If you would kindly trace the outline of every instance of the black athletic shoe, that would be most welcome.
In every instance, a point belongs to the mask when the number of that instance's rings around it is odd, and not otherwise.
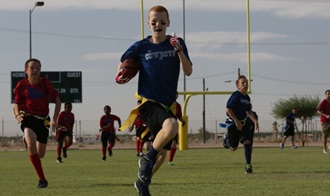
[[[246,174],[250,174],[253,173],[252,165],[248,164],[247,164],[245,168],[245,172]]]
[[[108,149],[109,156],[111,157],[113,155],[112,150],[113,149]]]
[[[102,157],[102,160],[105,161],[106,161],[106,157]]]
[[[138,157],[142,157],[143,153],[142,152],[138,152],[137,155]]]
[[[148,156],[143,154],[141,158],[139,159],[138,164],[139,166],[138,177],[144,184],[149,185],[151,183],[152,171],[154,163],[150,160]]]
[[[63,163],[61,157],[58,157],[56,162],[59,163]]]
[[[47,180],[39,180],[39,182],[36,188],[47,188],[48,184]]]
[[[139,194],[139,196],[151,196],[150,194],[148,185],[143,184],[138,178],[134,183],[134,186],[137,191]]]
[[[63,149],[65,148],[61,149],[63,150],[63,157],[66,158],[67,158],[67,149]]]

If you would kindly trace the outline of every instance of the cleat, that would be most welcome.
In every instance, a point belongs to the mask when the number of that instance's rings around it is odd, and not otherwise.
[[[138,152],[137,155],[138,157],[142,157],[143,153],[142,152]]]
[[[39,182],[36,188],[47,188],[48,184],[47,180],[39,180]]]
[[[297,149],[298,147],[294,145],[292,145],[291,149]]]
[[[283,149],[284,147],[284,143],[280,143],[280,149]]]
[[[58,157],[56,162],[59,163],[63,163],[61,157]]]
[[[251,164],[247,164],[245,168],[245,173],[248,174],[249,174],[253,173],[252,165]]]
[[[323,153],[326,154],[328,153],[326,149],[323,149]]]
[[[63,149],[65,148],[61,149],[63,150],[63,157],[66,158],[67,158],[67,149]]]
[[[150,160],[148,156],[143,154],[141,158],[139,159],[138,164],[139,166],[138,177],[143,184],[149,185],[151,183],[152,171],[154,163]]]
[[[106,161],[106,157],[102,157],[102,160],[105,161]]]
[[[134,186],[137,191],[139,194],[139,196],[151,196],[150,194],[148,185],[143,184],[138,178],[135,183],[134,181]]]
[[[113,153],[112,154],[112,149],[108,149],[109,156],[111,157]]]
[[[168,165],[173,166],[174,166],[174,163],[172,162],[168,162]]]

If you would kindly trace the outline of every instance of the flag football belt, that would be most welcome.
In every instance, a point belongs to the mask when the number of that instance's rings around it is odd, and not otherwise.
[[[226,123],[228,124],[232,124],[235,123],[231,118],[227,118],[229,119],[226,119]],[[241,123],[243,127],[246,123],[246,118],[242,120],[239,120]]]
[[[50,128],[50,117],[48,116],[44,117],[40,117],[40,116],[27,113],[23,111],[22,111],[18,114],[25,116],[32,116],[37,119],[39,120],[43,120],[44,121],[44,125],[48,128]]]
[[[173,103],[170,107],[166,106],[165,105],[150,99],[145,98],[141,96],[136,93],[135,92],[135,97],[139,100],[141,100],[141,104],[137,105],[130,113],[128,117],[121,127],[117,130],[121,131],[125,130],[131,125],[132,125],[137,117],[138,111],[139,113],[139,108],[145,103],[149,101],[151,102],[158,103],[163,107],[165,108],[167,112],[170,111],[172,111],[174,115],[176,112],[176,102]],[[141,138],[143,139],[147,134],[150,131],[148,127],[141,133]]]

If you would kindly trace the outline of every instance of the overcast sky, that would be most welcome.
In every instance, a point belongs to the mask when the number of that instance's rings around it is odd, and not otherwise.
[[[42,61],[42,71],[82,71],[83,85],[83,103],[74,105],[73,111],[77,120],[82,120],[82,130],[87,133],[97,131],[99,118],[103,115],[103,105],[110,105],[113,113],[125,120],[130,110],[137,103],[133,95],[137,88],[137,77],[125,85],[117,85],[114,79],[121,54],[134,42],[141,39],[140,0],[46,0],[44,7],[36,7],[32,14],[32,56]],[[252,92],[251,97],[254,110],[258,113],[262,131],[270,131],[272,122],[276,120],[270,113],[274,103],[281,99],[288,99],[294,95],[303,96],[316,96],[323,98],[325,89],[329,89],[330,23],[330,0],[250,0],[251,42],[251,77],[253,81],[251,85]],[[183,0],[144,0],[144,36],[150,35],[150,31],[147,26],[147,12],[153,6],[159,4],[168,7],[171,23],[167,33],[175,32],[179,36],[185,38],[190,57],[193,63],[193,74],[185,79],[187,91],[201,91],[203,87],[203,77],[208,91],[225,91],[236,90],[234,82],[224,83],[229,80],[236,81],[238,69],[247,76],[247,53],[246,0],[185,0],[185,12],[183,12]],[[10,98],[10,71],[24,71],[24,63],[29,57],[29,10],[34,7],[35,0],[0,0],[0,55],[1,59],[0,80],[1,97],[0,102],[0,117],[8,124],[12,124],[18,128],[13,116]],[[206,109],[207,129],[215,131],[215,122],[222,122],[225,118],[225,106],[229,95],[206,95]],[[190,127],[196,129],[202,126],[202,96],[193,96],[188,103],[187,112]],[[179,91],[183,91],[183,77],[179,81]],[[10,127],[10,134],[16,134],[17,130]],[[55,105],[50,105],[51,115]],[[179,102],[183,103],[183,98],[179,97]]]

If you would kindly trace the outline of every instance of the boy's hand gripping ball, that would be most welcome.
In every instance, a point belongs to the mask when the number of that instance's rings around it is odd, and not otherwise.
[[[115,79],[118,84],[124,84],[128,82],[138,73],[140,66],[139,62],[133,59],[133,58],[130,58],[126,59],[120,64],[118,73],[117,74]]]

